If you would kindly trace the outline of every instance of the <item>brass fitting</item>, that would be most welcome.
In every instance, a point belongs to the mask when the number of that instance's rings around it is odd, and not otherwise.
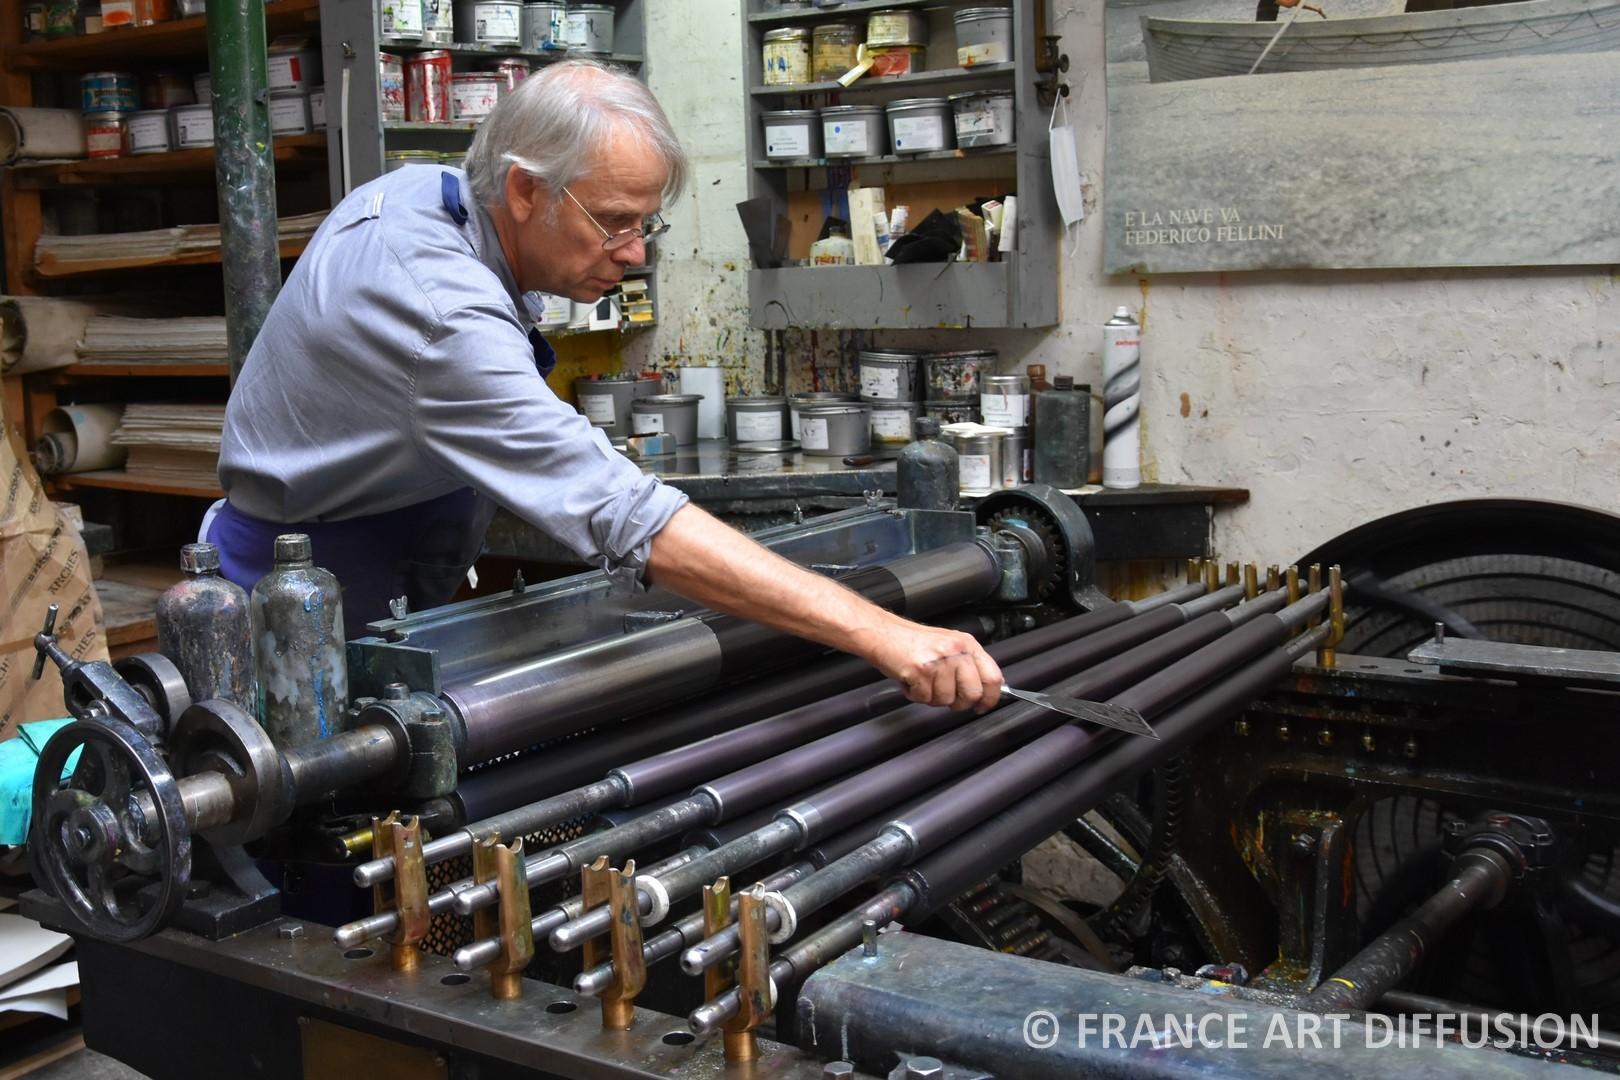
[[[373,845],[371,858],[376,859],[392,856],[395,866],[393,881],[374,884],[374,906],[379,912],[395,908],[399,920],[397,928],[383,938],[391,945],[391,962],[395,971],[414,972],[420,963],[420,944],[428,935],[431,924],[431,915],[428,908],[428,890],[419,817],[413,816],[406,823],[395,810],[385,818],[372,818]]]
[[[487,967],[491,974],[491,993],[498,1000],[513,1000],[523,996],[522,973],[533,958],[534,950],[529,892],[525,877],[521,837],[508,846],[500,844],[498,837],[491,837],[476,844],[473,854],[474,879],[479,884],[495,881],[499,895],[498,907],[480,909],[473,914],[475,939],[499,937],[501,952]]]

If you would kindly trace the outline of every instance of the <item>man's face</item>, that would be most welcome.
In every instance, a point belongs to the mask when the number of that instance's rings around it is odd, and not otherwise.
[[[660,208],[667,174],[657,154],[633,135],[617,134],[593,155],[586,173],[568,187],[579,205],[559,191],[554,197],[544,186],[518,169],[508,171],[507,205],[516,227],[514,269],[520,290],[551,293],[582,302],[594,302],[621,281],[625,269],[645,264],[646,250],[639,238],[610,251],[603,248],[603,229],[610,233],[638,227]]]

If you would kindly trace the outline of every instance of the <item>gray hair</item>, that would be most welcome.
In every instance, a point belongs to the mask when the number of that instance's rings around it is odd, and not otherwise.
[[[534,175],[555,194],[585,174],[591,153],[606,144],[610,135],[629,129],[662,158],[668,175],[662,196],[668,203],[684,189],[688,167],[685,154],[662,108],[644,83],[625,71],[591,61],[572,60],[549,64],[506,94],[478,128],[464,163],[471,190],[479,204],[488,207],[503,205],[507,172],[514,165]]]

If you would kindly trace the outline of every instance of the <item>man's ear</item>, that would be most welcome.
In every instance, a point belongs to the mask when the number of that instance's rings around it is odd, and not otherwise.
[[[505,183],[505,198],[507,209],[515,221],[521,224],[527,222],[536,212],[538,198],[540,194],[539,183],[533,175],[517,165],[509,165]]]

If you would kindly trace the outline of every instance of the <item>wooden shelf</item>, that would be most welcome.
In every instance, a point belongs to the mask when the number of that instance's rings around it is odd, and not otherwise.
[[[858,165],[893,165],[920,162],[963,161],[1000,156],[1009,156],[1016,153],[1016,146],[1001,146],[976,149],[969,149],[902,155],[886,155],[870,157],[827,159],[795,159],[783,161],[762,160],[753,162],[753,168],[760,169],[819,168]]]
[[[749,91],[754,97],[823,93],[836,93],[845,94],[863,91],[891,90],[922,86],[932,87],[953,84],[969,85],[1001,76],[1016,75],[1017,65],[1011,62],[979,65],[971,68],[954,68],[930,70],[891,77],[865,77],[846,87],[837,82],[822,82],[780,85],[755,85]]]
[[[215,150],[209,147],[153,154],[12,166],[12,174],[19,188],[36,188],[60,186],[119,186],[194,181],[212,184],[215,170]],[[325,170],[326,164],[327,135],[323,131],[304,135],[279,137],[273,141],[273,159],[279,166],[306,166]]]
[[[65,385],[88,379],[164,377],[229,377],[229,369],[227,363],[191,362],[154,363],[129,362],[93,362],[80,363],[46,372],[52,385]]]
[[[69,490],[80,488],[121,490],[153,494],[162,494],[211,499],[223,498],[223,492],[218,486],[206,487],[195,487],[168,481],[132,476],[121,470],[103,470],[57,476],[50,478],[56,486]]]
[[[26,43],[6,51],[0,63],[12,70],[30,70],[98,65],[127,66],[133,56],[144,62],[204,56],[207,50],[206,16],[196,16],[145,27],[139,27]],[[270,0],[265,5],[268,37],[318,28],[320,0]]]
[[[77,260],[61,263],[49,256],[35,264],[33,273],[42,278],[62,278],[143,269],[217,265],[222,258],[220,249],[211,250],[176,256],[147,257],[97,260]],[[282,241],[279,246],[281,258],[294,258],[301,254],[308,242],[304,237],[293,240]]]

